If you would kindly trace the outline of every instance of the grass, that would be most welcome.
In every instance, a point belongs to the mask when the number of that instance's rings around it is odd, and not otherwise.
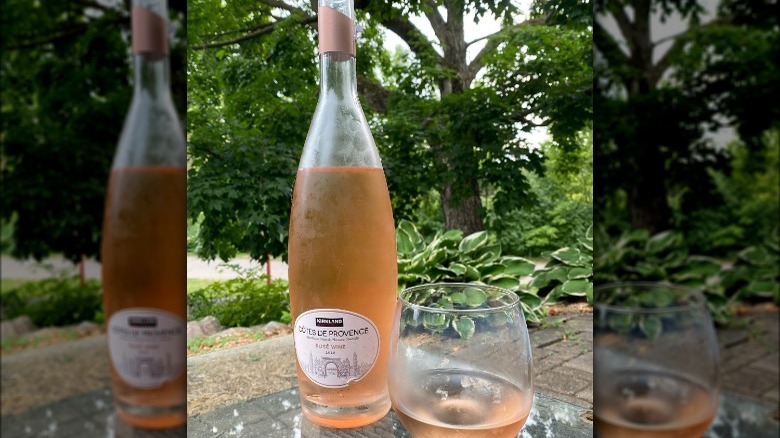
[[[4,292],[18,287],[24,284],[33,281],[37,280],[14,278],[8,278],[2,277],[4,278],[0,278],[0,291]]]
[[[57,330],[50,331],[42,335],[31,335],[11,336],[2,340],[0,344],[2,353],[4,354],[18,352],[30,349],[57,344],[63,342],[76,340],[81,337],[76,329],[70,328]]]
[[[265,333],[261,331],[256,331],[249,331],[224,335],[217,334],[208,336],[200,335],[194,337],[187,340],[187,357],[207,352],[250,343],[265,339]]]
[[[192,278],[187,278],[187,293],[188,295],[193,292],[202,289],[212,283],[220,281],[221,280],[216,279]]]

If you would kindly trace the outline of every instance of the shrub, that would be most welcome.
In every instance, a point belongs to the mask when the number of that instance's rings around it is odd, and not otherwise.
[[[619,238],[612,240],[601,230],[596,240],[598,245],[594,266],[597,284],[621,281],[656,281],[682,285],[702,291],[707,299],[710,310],[717,323],[727,324],[732,314],[734,304],[738,302],[762,300],[773,300],[780,305],[780,288],[777,268],[780,255],[777,234],[771,235],[763,245],[750,246],[738,252],[730,263],[706,256],[690,254],[681,232],[665,231],[652,236],[645,230],[635,230],[623,233]]]
[[[100,323],[104,322],[102,307],[102,290],[100,282],[96,280],[87,280],[82,287],[78,276],[68,276],[62,275],[58,277],[27,282],[10,290],[2,292],[3,318],[10,319],[26,314],[39,327],[68,325],[78,323],[86,320]]]
[[[540,288],[523,280],[534,273],[535,263],[523,258],[512,256],[502,256],[500,244],[491,243],[487,231],[481,231],[465,237],[457,230],[439,231],[430,239],[425,239],[411,222],[401,220],[397,229],[398,267],[398,280],[399,290],[408,287],[427,283],[446,282],[481,283],[505,288],[516,292],[520,299],[527,322],[538,323],[544,315],[543,305],[545,301],[569,294],[565,291],[553,296],[544,290],[542,296],[538,293]],[[578,289],[569,295],[581,296]]]
[[[586,297],[589,304],[593,304],[593,235],[591,226],[586,231],[584,237],[579,240],[576,246],[564,247],[543,255],[551,259],[544,268],[534,271],[531,287],[537,289],[539,295],[546,297],[545,301],[553,302],[566,297]]]
[[[229,327],[248,327],[272,321],[278,321],[290,324],[291,320],[289,308],[289,287],[287,281],[278,279],[273,281],[268,285],[266,276],[260,274],[258,268],[242,269],[235,265],[229,266],[239,273],[239,277],[225,281],[217,281],[193,292],[188,295],[188,312],[191,319],[199,319],[209,315],[213,316],[219,320],[222,325]]]

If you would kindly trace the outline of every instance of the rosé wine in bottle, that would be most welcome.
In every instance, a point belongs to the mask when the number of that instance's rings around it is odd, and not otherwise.
[[[294,191],[290,225],[289,250],[290,300],[302,411],[313,422],[322,426],[342,428],[363,426],[382,418],[390,409],[386,375],[389,342],[397,288],[397,266],[394,225],[389,195],[379,155],[357,99],[354,45],[353,1],[331,2],[321,0],[319,10],[321,92],[299,166]]]
[[[102,275],[104,290],[104,305],[113,393],[118,416],[127,423],[138,428],[158,429],[182,426],[186,421],[186,151],[183,133],[170,94],[167,48],[167,6],[165,1],[146,2],[134,0],[132,14],[133,45],[135,69],[134,95],[118,145],[109,180],[104,217],[102,243]]]

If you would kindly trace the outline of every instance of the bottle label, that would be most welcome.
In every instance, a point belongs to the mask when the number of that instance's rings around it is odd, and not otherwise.
[[[107,334],[110,358],[114,368],[121,378],[131,386],[144,389],[156,388],[175,378],[186,369],[186,323],[183,319],[171,313],[156,309],[144,308],[129,308],[115,312],[109,320]]]
[[[340,388],[348,386],[351,382],[359,380],[373,368],[379,353],[379,335],[377,327],[371,320],[357,313],[336,309],[315,309],[299,315],[295,322],[294,333],[295,348],[299,365],[309,379],[323,387],[332,388]]]

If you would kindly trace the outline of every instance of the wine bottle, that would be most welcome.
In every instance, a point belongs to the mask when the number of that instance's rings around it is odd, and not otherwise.
[[[289,270],[291,315],[294,321],[294,336],[302,411],[315,424],[340,428],[363,426],[382,418],[390,409],[386,378],[389,343],[397,288],[397,266],[394,225],[388,190],[380,158],[357,97],[353,1],[320,0],[318,12],[320,75],[320,95],[301,157],[294,189],[289,236]]]
[[[167,34],[167,1],[133,1],[132,9],[132,47],[134,55],[134,92],[115,155],[108,184],[102,235],[102,279],[112,386],[117,415],[128,424],[142,428],[170,428],[186,423],[186,152],[184,136],[172,99],[170,88]]]

